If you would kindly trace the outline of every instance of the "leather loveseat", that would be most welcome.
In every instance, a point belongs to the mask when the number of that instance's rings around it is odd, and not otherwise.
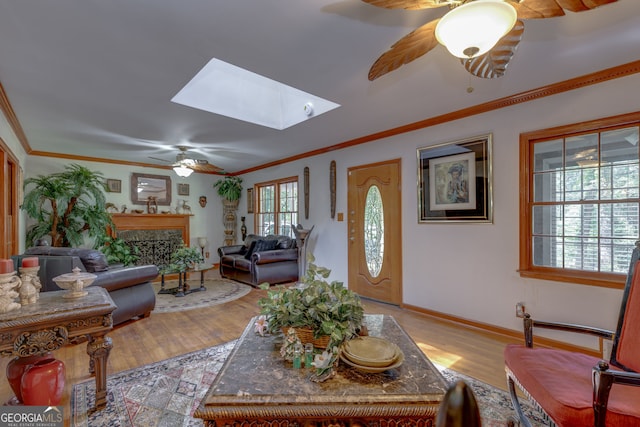
[[[155,293],[151,283],[158,275],[158,268],[154,265],[148,265],[124,267],[117,267],[109,266],[103,253],[94,249],[41,246],[36,246],[26,250],[24,254],[13,256],[14,264],[17,270],[21,263],[22,258],[38,256],[40,268],[38,273],[42,286],[41,292],[61,290],[52,279],[61,274],[71,273],[73,268],[77,267],[81,270],[94,274],[98,276],[91,286],[100,286],[106,289],[118,308],[112,314],[114,326],[136,317],[147,317],[155,307]]]
[[[298,281],[298,250],[295,239],[288,236],[278,235],[261,236],[250,233],[246,238],[243,245],[222,246],[217,249],[220,259],[220,276],[249,284],[256,287],[265,282],[273,284]]]

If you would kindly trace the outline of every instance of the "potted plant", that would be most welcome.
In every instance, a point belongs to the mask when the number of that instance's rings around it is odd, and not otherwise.
[[[342,282],[324,280],[329,277],[331,270],[316,265],[312,254],[310,254],[308,268],[301,286],[288,287],[280,285],[270,289],[269,284],[263,284],[259,286],[267,291],[267,296],[259,299],[258,304],[261,310],[261,314],[266,316],[267,324],[267,330],[271,333],[278,333],[281,329],[296,328],[300,336],[300,331],[309,330],[316,340],[326,336],[326,348],[331,349],[338,347],[346,340],[358,334],[361,328],[364,315],[364,308],[358,295],[345,287]]]
[[[139,249],[134,245],[130,246],[121,238],[106,236],[103,240],[102,245],[99,249],[106,257],[109,265],[120,264],[126,267],[135,263],[139,258]]]
[[[105,194],[105,182],[100,172],[92,171],[85,167],[75,164],[70,164],[64,171],[46,176],[41,175],[34,177],[27,178],[24,183],[25,190],[33,185],[25,194],[24,201],[21,208],[36,222],[27,229],[26,236],[26,246],[31,246],[34,241],[45,236],[50,236],[52,246],[60,247],[79,246],[83,244],[85,236],[96,238],[96,242],[100,242],[106,236],[108,227],[113,225],[111,216],[106,209]]]
[[[167,270],[171,272],[184,272],[195,265],[204,261],[204,259],[199,248],[195,248],[187,247],[183,242],[179,248],[172,253],[170,259],[171,264],[168,266]]]
[[[223,179],[219,180],[212,185],[216,189],[219,196],[224,199],[231,202],[239,200],[241,196],[243,187],[242,186],[242,178],[237,176],[225,176]]]

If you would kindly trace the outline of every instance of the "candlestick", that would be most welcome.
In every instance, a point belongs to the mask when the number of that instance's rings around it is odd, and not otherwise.
[[[0,274],[10,273],[14,271],[14,264],[12,260],[10,259],[0,259]]]
[[[39,265],[39,261],[38,257],[27,257],[22,259],[22,267],[35,267]]]

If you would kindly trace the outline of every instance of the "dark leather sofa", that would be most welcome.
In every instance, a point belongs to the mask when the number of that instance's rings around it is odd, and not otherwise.
[[[276,235],[262,236],[251,234],[246,237],[244,244],[240,245],[224,246],[217,248],[220,261],[219,267],[221,276],[227,278],[239,281],[256,287],[263,283],[275,284],[298,281],[298,250],[295,239],[288,236]]]
[[[22,258],[37,256],[39,260],[40,269],[38,273],[42,286],[41,292],[61,290],[52,279],[58,275],[70,273],[74,267],[96,275],[96,279],[91,286],[100,286],[106,289],[118,308],[112,313],[114,326],[136,317],[147,317],[155,307],[155,293],[150,282],[158,276],[158,268],[154,265],[148,265],[124,267],[109,266],[103,253],[97,250],[91,249],[43,246],[36,246],[26,250],[24,254],[13,256],[14,264],[17,270],[21,263]]]

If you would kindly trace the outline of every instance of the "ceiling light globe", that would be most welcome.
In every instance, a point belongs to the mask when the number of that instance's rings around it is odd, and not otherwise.
[[[488,52],[500,39],[512,29],[517,19],[517,12],[513,6],[501,0],[475,0],[455,8],[442,17],[436,27],[435,34],[438,42],[446,47],[452,55],[464,59],[476,57]]]
[[[173,169],[176,174],[181,177],[189,177],[193,172],[193,170],[182,165],[178,165],[180,166],[174,166]]]

